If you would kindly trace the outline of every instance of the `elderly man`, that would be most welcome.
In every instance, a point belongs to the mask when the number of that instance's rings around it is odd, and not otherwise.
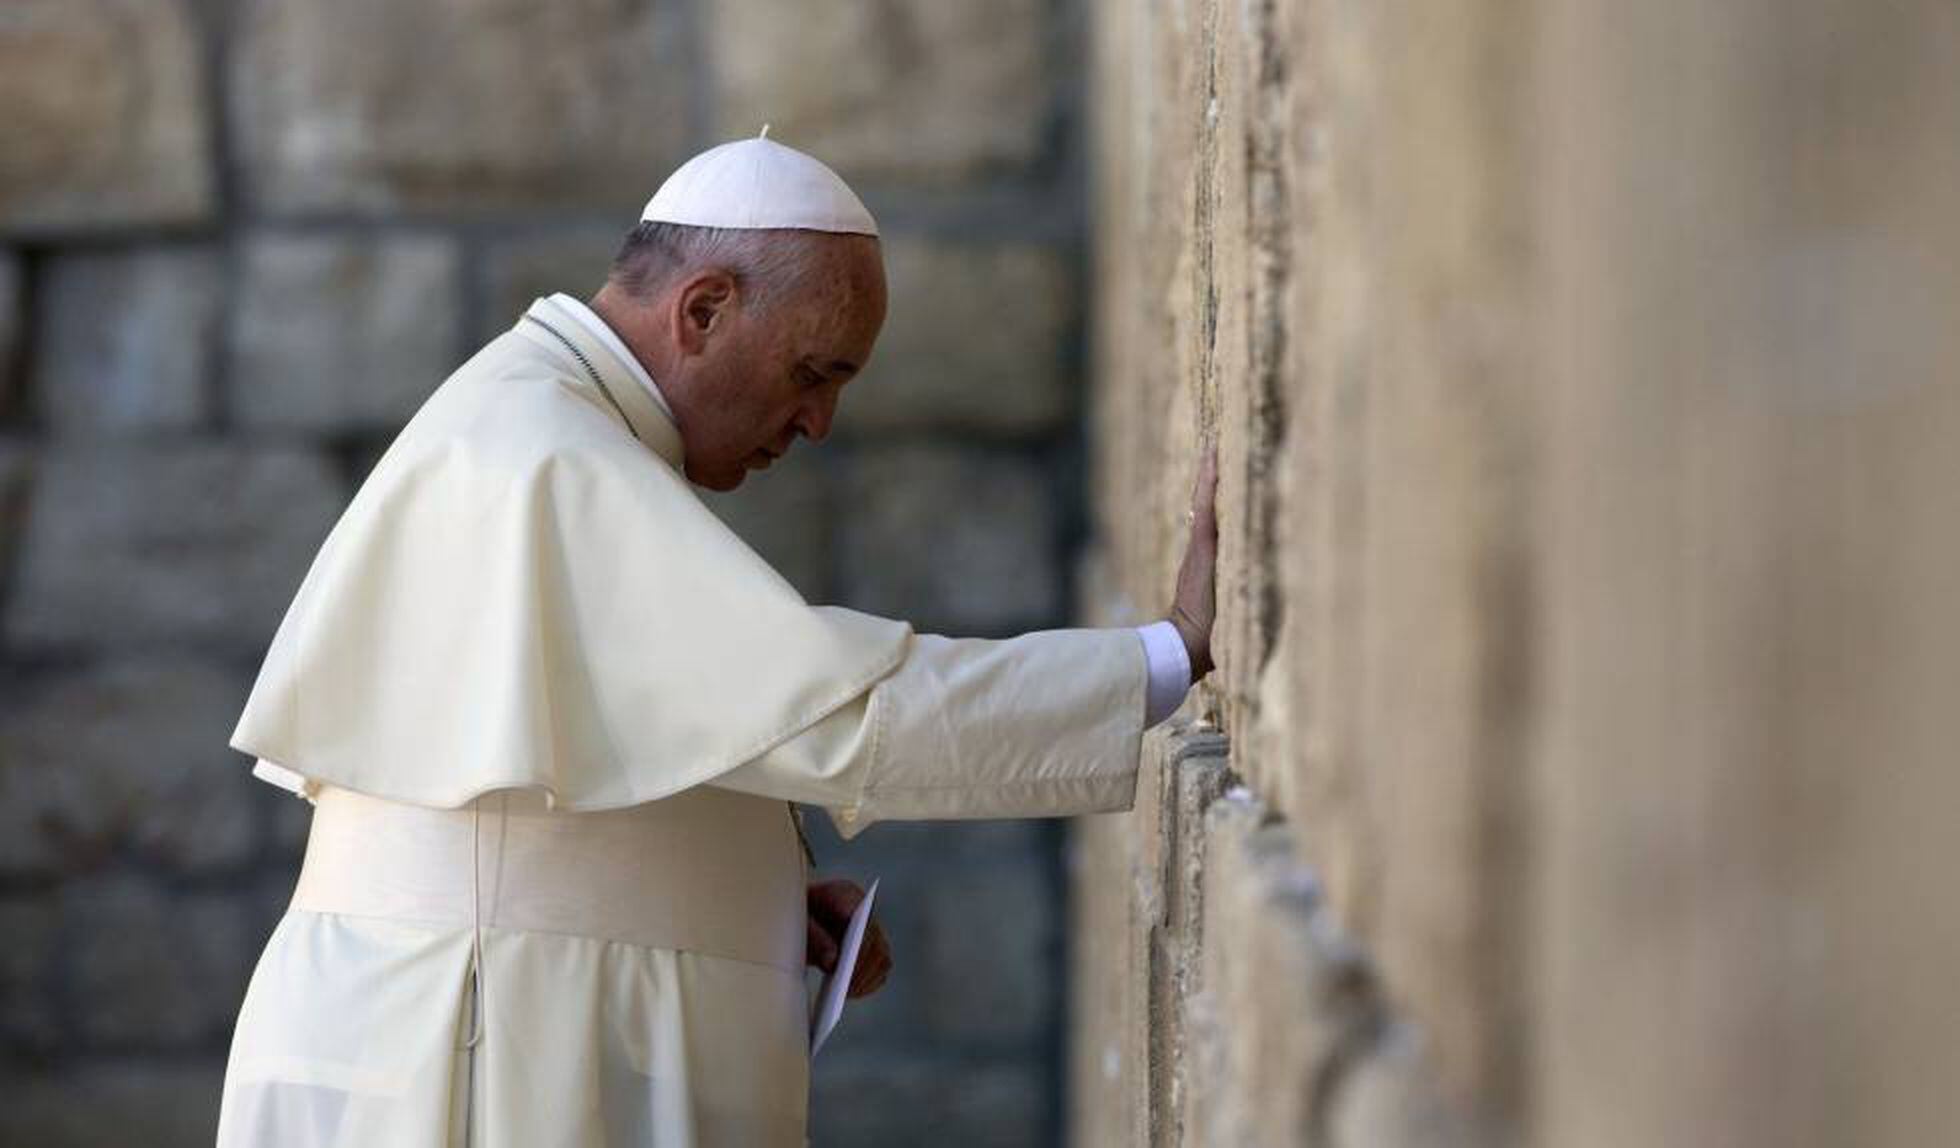
[[[589,306],[563,294],[540,300],[439,387],[385,453],[325,542],[276,635],[231,743],[257,759],[254,773],[314,803],[303,869],[291,903],[262,953],[239,1014],[225,1080],[219,1146],[803,1145],[808,1068],[806,963],[830,968],[856,887],[811,882],[794,801],[823,806],[847,839],[878,819],[1057,816],[1130,807],[1140,738],[1209,668],[1214,540],[1209,452],[1194,495],[1190,540],[1169,618],[1140,628],[1046,630],[1004,640],[948,639],[855,611],[808,604],[705,508],[694,489],[731,490],[805,438],[825,437],[844,389],[870,358],[887,303],[876,225],[853,193],[816,159],[760,138],[715,148],[682,166],[656,193]],[[875,989],[890,960],[875,938],[852,992]]]

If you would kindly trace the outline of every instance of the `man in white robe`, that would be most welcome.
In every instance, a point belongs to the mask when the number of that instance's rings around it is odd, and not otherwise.
[[[872,218],[833,172],[801,153],[758,139],[704,152],[662,185],[590,306],[563,294],[541,300],[440,386],[383,456],[327,539],[276,636],[231,744],[258,759],[253,772],[316,805],[299,887],[254,970],[234,1035],[220,1119],[221,1145],[803,1145],[808,1081],[806,961],[827,968],[855,887],[810,881],[792,801],[824,807],[846,839],[878,819],[1065,816],[1131,807],[1140,739],[1208,669],[1215,545],[1209,452],[1194,495],[1189,545],[1169,618],[1140,628],[1046,630],[1003,640],[951,639],[845,609],[809,605],[703,507],[693,488],[732,489],[803,438],[824,438],[844,388],[869,358],[886,310],[882,262]],[[890,964],[878,940],[852,987],[873,990]]]

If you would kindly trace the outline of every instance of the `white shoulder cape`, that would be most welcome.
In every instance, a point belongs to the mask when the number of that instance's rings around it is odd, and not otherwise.
[[[389,799],[452,808],[493,787],[540,787],[556,807],[580,810],[624,807],[675,793],[757,757],[847,702],[898,666],[912,634],[907,624],[840,608],[812,606],[708,510],[682,473],[679,432],[620,361],[558,305],[540,298],[516,326],[484,347],[436,390],[385,453],[325,541],[281,624],[229,744],[307,778]]]

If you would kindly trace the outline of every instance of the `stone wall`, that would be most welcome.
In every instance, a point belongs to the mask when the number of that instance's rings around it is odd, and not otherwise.
[[[1092,435],[1098,551],[1082,587],[1090,617],[1136,621],[1168,604],[1199,443],[1221,444],[1220,673],[1150,745],[1135,812],[1087,820],[1073,836],[1072,1132],[1090,1145],[1918,1145],[1952,1138],[1946,1080],[1960,1043],[1960,905],[1940,882],[1957,862],[1954,682],[1959,665],[1960,230],[1951,207],[1960,179],[1960,14],[1947,3],[1360,3],[1349,0],[1135,0],[1096,7],[1092,91],[1097,304]]]
[[[594,291],[617,241],[662,176],[695,149],[760,129],[828,160],[859,188],[886,228],[893,305],[876,361],[847,394],[833,438],[714,504],[809,596],[909,618],[923,629],[992,636],[1065,621],[1084,516],[1078,427],[1083,221],[1075,9],[1062,2],[777,5],[741,0],[9,0],[0,13],[0,885],[0,1143],[209,1143],[229,1029],[258,949],[291,894],[308,807],[252,777],[225,742],[266,643],[310,557],[373,457],[447,371],[546,291]],[[812,818],[825,867],[885,878],[880,900],[899,962],[886,990],[856,1008],[816,1068],[816,1143],[859,1144],[1051,1144],[1061,1131],[1062,880],[1058,824],[877,826],[846,848]]]

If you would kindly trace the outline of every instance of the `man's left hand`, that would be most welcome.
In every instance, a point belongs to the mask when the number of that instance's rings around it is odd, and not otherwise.
[[[812,883],[808,886],[807,963],[828,974],[835,969],[850,917],[864,897],[864,890],[853,881],[838,879]],[[882,986],[892,967],[890,948],[884,932],[874,915],[868,922],[847,994],[851,998],[865,997]]]

